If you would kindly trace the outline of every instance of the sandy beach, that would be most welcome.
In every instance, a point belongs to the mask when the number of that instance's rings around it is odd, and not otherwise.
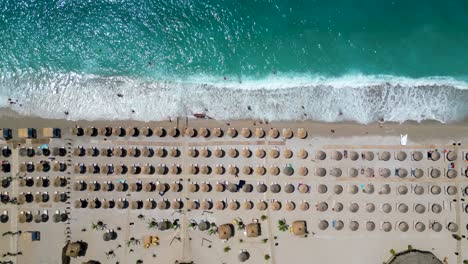
[[[402,124],[390,123],[363,125],[352,123],[323,123],[307,121],[269,123],[252,120],[227,121],[179,118],[175,120],[156,122],[120,121],[75,121],[22,117],[7,109],[0,110],[0,128],[12,128],[13,139],[0,141],[0,148],[11,150],[11,154],[0,158],[11,165],[11,172],[0,172],[1,179],[12,178],[0,191],[12,198],[26,197],[29,192],[35,201],[2,204],[1,213],[8,215],[8,221],[0,224],[0,233],[22,231],[20,235],[5,235],[0,238],[1,254],[14,253],[0,259],[17,263],[62,263],[62,249],[70,242],[83,241],[88,245],[84,256],[70,257],[70,263],[173,263],[286,263],[292,260],[316,263],[406,263],[395,260],[398,252],[416,249],[431,253],[443,263],[461,263],[468,258],[465,235],[468,222],[465,199],[468,180],[464,174],[468,166],[467,156],[468,123],[409,122]],[[37,139],[18,139],[18,128],[37,128]],[[62,138],[44,138],[42,127],[60,128]],[[45,211],[51,217],[46,221],[23,221],[21,214],[34,216]],[[45,144],[53,152],[48,156],[36,154]],[[41,241],[32,241],[29,231],[40,231]],[[38,185],[39,179],[54,181],[50,186]],[[53,221],[55,214],[66,214],[66,220]],[[64,201],[53,202],[54,194],[63,194]],[[84,135],[76,135],[72,127],[81,127]],[[155,134],[148,136],[142,134],[148,127]],[[48,194],[51,200],[43,201],[38,195]],[[49,164],[55,168],[45,172],[42,167]],[[117,136],[120,126],[127,135]],[[407,135],[407,142],[403,146],[401,135]],[[112,131],[111,135],[104,135],[105,127]],[[116,203],[114,208],[108,208],[111,200]],[[106,233],[112,233],[113,237],[104,239]],[[26,180],[35,182],[28,188]],[[149,236],[158,240],[148,242]],[[53,185],[62,179],[64,184]]]

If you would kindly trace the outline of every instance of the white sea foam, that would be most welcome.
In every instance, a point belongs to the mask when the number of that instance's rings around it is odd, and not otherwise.
[[[74,120],[83,119],[91,120],[104,119],[131,119],[147,121],[164,119],[177,116],[190,116],[194,113],[203,112],[216,119],[240,119],[251,118],[271,120],[300,120],[307,119],[330,122],[349,120],[364,123],[369,123],[382,118],[387,121],[402,122],[409,120],[421,121],[429,119],[447,122],[462,120],[468,117],[468,83],[451,78],[435,77],[415,79],[385,75],[370,76],[358,74],[349,75],[337,78],[311,75],[274,75],[260,79],[239,79],[231,76],[226,79],[202,76],[193,76],[180,80],[163,81],[134,79],[127,77],[105,77],[88,74],[66,73],[52,73],[45,71],[41,73],[3,73],[0,79],[0,106],[8,106],[8,97],[20,102],[11,106],[14,110],[22,114],[54,118],[65,118],[64,111],[70,112],[67,118]]]

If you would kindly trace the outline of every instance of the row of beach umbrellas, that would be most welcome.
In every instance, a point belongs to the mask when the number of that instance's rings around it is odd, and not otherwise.
[[[34,201],[37,203],[45,203],[49,202],[51,198],[49,193],[47,192],[37,192],[34,194],[30,192],[21,192],[17,197],[17,202],[18,204],[31,203]],[[57,191],[52,194],[52,201],[57,203],[60,202],[65,202],[68,200],[69,196],[64,192],[57,192]]]
[[[19,171],[22,172],[26,172],[31,173],[36,171],[37,172],[49,172],[52,168],[52,171],[57,172],[62,172],[66,171],[67,167],[66,163],[62,162],[55,161],[51,163],[52,162],[46,161],[35,162],[23,162],[19,164]]]
[[[21,223],[30,223],[34,221],[35,223],[48,222],[49,218],[49,215],[47,209],[42,212],[39,211],[35,214],[29,211],[21,211],[18,215],[18,222]],[[67,212],[57,210],[52,216],[52,221],[56,223],[63,222],[67,221],[69,218],[69,216]]]
[[[84,128],[78,126],[71,128],[71,133],[76,136],[84,136],[84,135],[92,137],[101,136],[110,137],[108,136],[127,137],[148,137],[152,136],[163,137],[177,137],[184,135],[187,137],[201,137],[206,138],[211,136],[216,137],[222,137],[225,135],[232,138],[240,136],[244,138],[249,138],[253,137],[260,138],[264,138],[267,136],[275,139],[281,136],[286,139],[290,139],[294,137],[301,139],[307,138],[308,134],[307,130],[303,128],[299,128],[295,130],[288,128],[279,129],[277,128],[270,128],[266,129],[262,128],[254,128],[256,129],[244,128],[238,129],[231,127],[226,129],[216,128],[211,129],[203,127],[199,128],[188,127],[184,129],[180,129],[176,127],[168,127],[170,128],[159,127],[155,128],[145,127],[140,128],[136,127],[129,127],[125,128],[121,127],[104,127],[98,128],[93,126]]]
[[[419,232],[427,231],[431,230],[435,232],[439,232],[442,231],[443,227],[442,223],[435,221],[431,221],[427,223],[421,221],[417,221],[413,223],[409,223],[405,221],[381,221],[378,227],[374,221],[368,221],[361,223],[358,221],[352,220],[347,223],[347,228],[352,231],[356,231],[363,227],[367,231],[373,231],[377,228],[384,232],[389,232],[393,230],[403,232],[407,232],[410,230],[411,224],[414,231]],[[320,220],[316,226],[321,230],[331,229],[338,230],[342,230],[346,227],[344,221],[340,220]],[[450,232],[458,232],[458,226],[455,222],[450,222],[446,225],[446,229]]]
[[[51,156],[49,155],[58,156],[62,156],[60,157],[66,156],[67,152],[66,148],[64,147],[53,147],[51,151],[49,148],[44,148],[36,149],[32,147],[21,147],[18,152],[20,157],[31,157],[31,158],[39,154],[39,153],[44,156]]]
[[[385,161],[389,161],[393,155],[388,151],[379,152],[375,154],[371,151],[364,151],[359,154],[358,152],[354,151],[343,151],[334,150],[329,153],[331,159],[338,161],[342,160],[343,158],[347,158],[353,161],[357,161],[361,158],[363,160],[372,161],[377,158],[378,160]],[[408,159],[408,153],[404,151],[393,152],[394,159],[398,161],[404,161]],[[427,160],[438,161],[441,157],[441,153],[438,151],[428,151],[427,154]],[[412,161],[420,161],[424,158],[424,154],[420,151],[414,151],[409,153]],[[458,155],[456,151],[448,151],[445,155],[448,161],[452,161],[456,160]],[[316,160],[325,160],[327,157],[327,152],[320,150],[316,152]]]

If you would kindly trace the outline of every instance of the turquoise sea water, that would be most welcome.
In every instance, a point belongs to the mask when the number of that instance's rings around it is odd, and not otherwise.
[[[129,1],[39,0],[22,1],[5,0],[0,2],[0,105],[6,105],[8,97],[17,99],[24,104],[11,106],[20,113],[59,118],[68,110],[70,119],[127,118],[150,120],[205,111],[218,118],[314,119],[328,121],[351,120],[367,123],[380,118],[393,121],[433,119],[450,122],[468,117],[468,2],[460,0],[448,1],[374,1],[370,0],[340,1],[195,1],[185,0]],[[124,97],[115,97],[120,92]]]

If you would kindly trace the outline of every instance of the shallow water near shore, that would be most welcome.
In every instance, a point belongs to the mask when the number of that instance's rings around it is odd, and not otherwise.
[[[464,12],[468,7],[465,1],[414,3],[395,1],[375,1],[361,0],[353,3],[317,1],[150,1],[10,1],[0,2],[0,106],[7,107],[13,98],[12,109],[22,114],[52,118],[87,119],[113,119],[160,120],[172,116],[187,116],[202,112],[217,119],[237,119],[250,118],[272,120],[354,121],[365,124],[382,119],[395,122],[433,120],[444,122],[459,121],[468,118],[468,60],[466,30],[468,19]]]

